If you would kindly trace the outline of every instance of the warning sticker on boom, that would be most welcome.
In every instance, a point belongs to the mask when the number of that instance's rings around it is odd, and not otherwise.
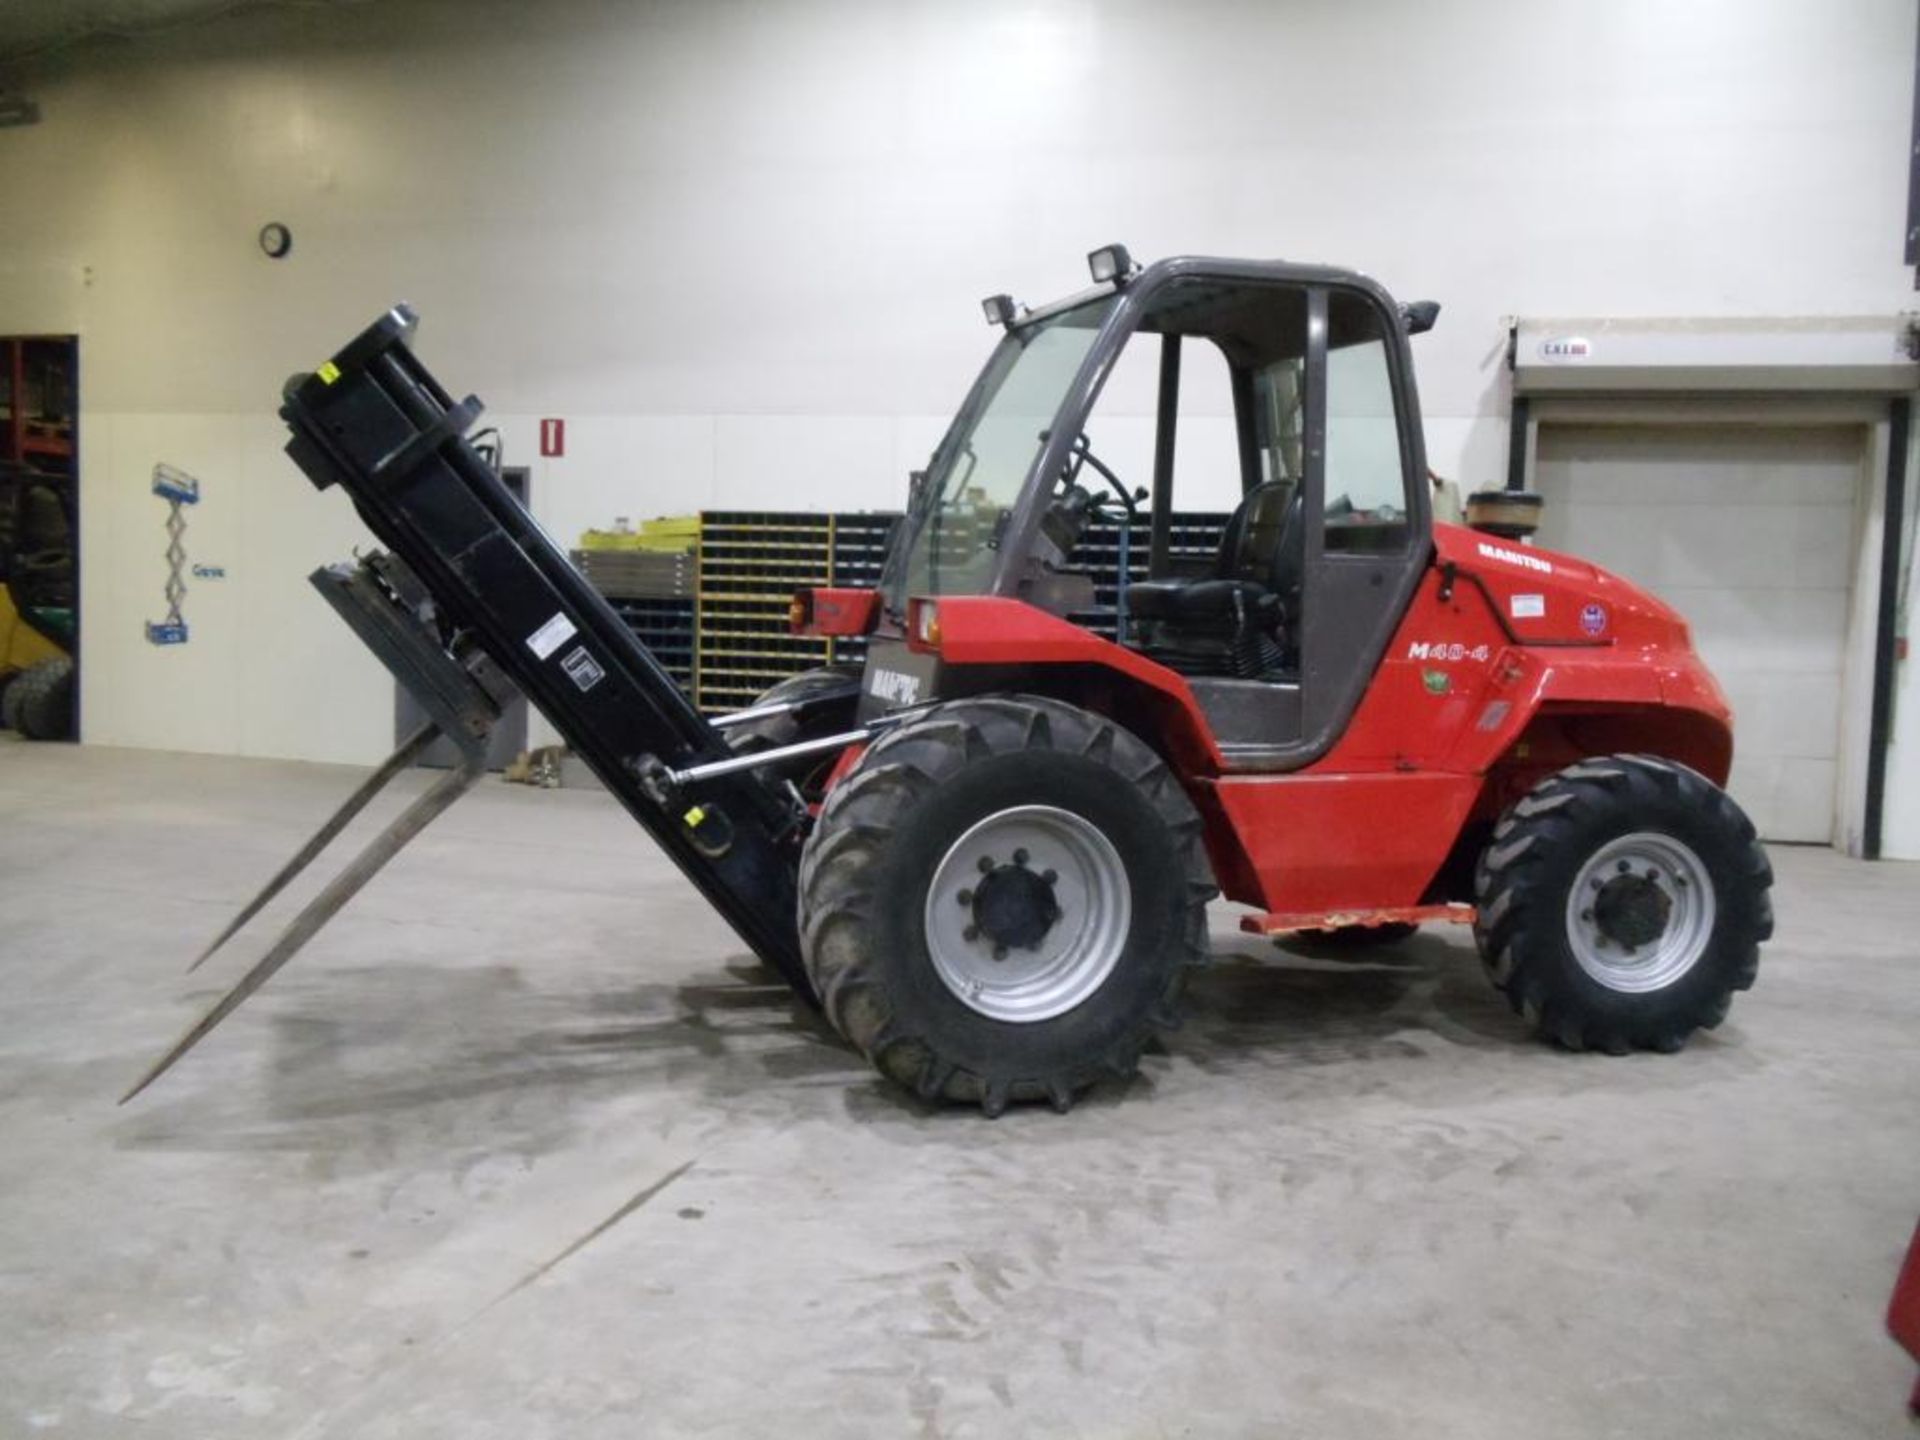
[[[561,667],[580,691],[585,692],[590,690],[604,678],[605,671],[581,645],[563,656],[560,662]]]
[[[563,613],[558,613],[529,636],[526,643],[539,659],[546,660],[563,644],[577,633],[577,626]]]

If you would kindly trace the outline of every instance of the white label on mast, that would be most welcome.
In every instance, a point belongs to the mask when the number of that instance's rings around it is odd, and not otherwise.
[[[527,644],[539,659],[546,660],[563,644],[577,633],[576,625],[563,613],[557,613],[527,638]]]

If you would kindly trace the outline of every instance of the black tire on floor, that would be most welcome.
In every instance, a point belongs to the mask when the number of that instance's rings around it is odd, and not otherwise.
[[[7,698],[14,682],[22,672],[17,670],[11,670],[0,674],[0,730],[10,730],[14,728],[11,710]]]
[[[1476,872],[1476,937],[1489,977],[1534,1029],[1566,1048],[1624,1053],[1635,1048],[1676,1051],[1694,1031],[1719,1025],[1736,991],[1750,988],[1757,974],[1759,945],[1772,935],[1771,868],[1750,821],[1725,792],[1683,764],[1644,754],[1587,759],[1549,777],[1509,809],[1496,828]],[[1711,912],[1698,895],[1704,885]]]
[[[3,698],[15,728],[25,738],[37,740],[64,740],[72,737],[74,717],[74,664],[70,657],[60,656],[39,662],[21,672]]]
[[[754,706],[810,700],[837,694],[845,695],[844,704],[826,705],[803,720],[789,712],[727,728],[724,734],[729,747],[737,754],[754,753],[851,728],[862,670],[856,666],[830,666],[802,672],[776,683],[753,701]],[[799,758],[766,767],[763,773],[795,782],[810,801],[819,798],[813,791],[839,756],[832,754]]]
[[[1164,763],[1139,738],[1105,718],[1053,700],[1022,696],[962,700],[940,706],[878,740],[830,795],[802,858],[800,911],[804,960],[831,1023],[885,1074],[925,1098],[969,1102],[996,1116],[1011,1101],[1046,1099],[1062,1110],[1102,1076],[1129,1077],[1154,1028],[1174,1027],[1186,968],[1207,959],[1206,903],[1215,892],[1198,814]],[[1010,981],[1054,962],[1054,952],[1085,942],[1095,909],[1117,918],[1118,908],[1087,899],[1101,883],[1127,898],[1125,934],[1087,949],[1112,961],[1097,986],[1063,1013],[997,1019],[941,976],[931,948],[940,944],[950,966],[982,930],[999,935],[1007,915],[982,911],[992,883],[1003,897],[1033,887],[1025,849],[974,857],[959,840],[995,852],[994,826],[1011,836],[1036,816],[1105,856],[1104,880],[1061,883],[1062,904],[1041,896],[1040,939],[1004,945],[990,958],[1011,960]],[[961,905],[960,923],[976,922],[966,941],[928,936],[947,898]],[[972,866],[979,889],[929,895],[936,882],[949,887]],[[959,959],[989,973],[990,940]]]

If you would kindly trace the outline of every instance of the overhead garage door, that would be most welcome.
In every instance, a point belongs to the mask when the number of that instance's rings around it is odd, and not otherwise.
[[[1645,586],[1687,615],[1702,654],[1728,694],[1736,713],[1735,760],[1730,789],[1769,840],[1828,842],[1834,833],[1841,683],[1849,606],[1855,509],[1864,469],[1865,428],[1692,425],[1541,425],[1535,481],[1546,503],[1539,543],[1587,558]]]

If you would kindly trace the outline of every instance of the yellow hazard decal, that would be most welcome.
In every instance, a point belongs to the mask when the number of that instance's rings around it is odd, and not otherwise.
[[[324,384],[331,385],[337,381],[341,373],[338,367],[330,360],[322,364],[315,373]]]

